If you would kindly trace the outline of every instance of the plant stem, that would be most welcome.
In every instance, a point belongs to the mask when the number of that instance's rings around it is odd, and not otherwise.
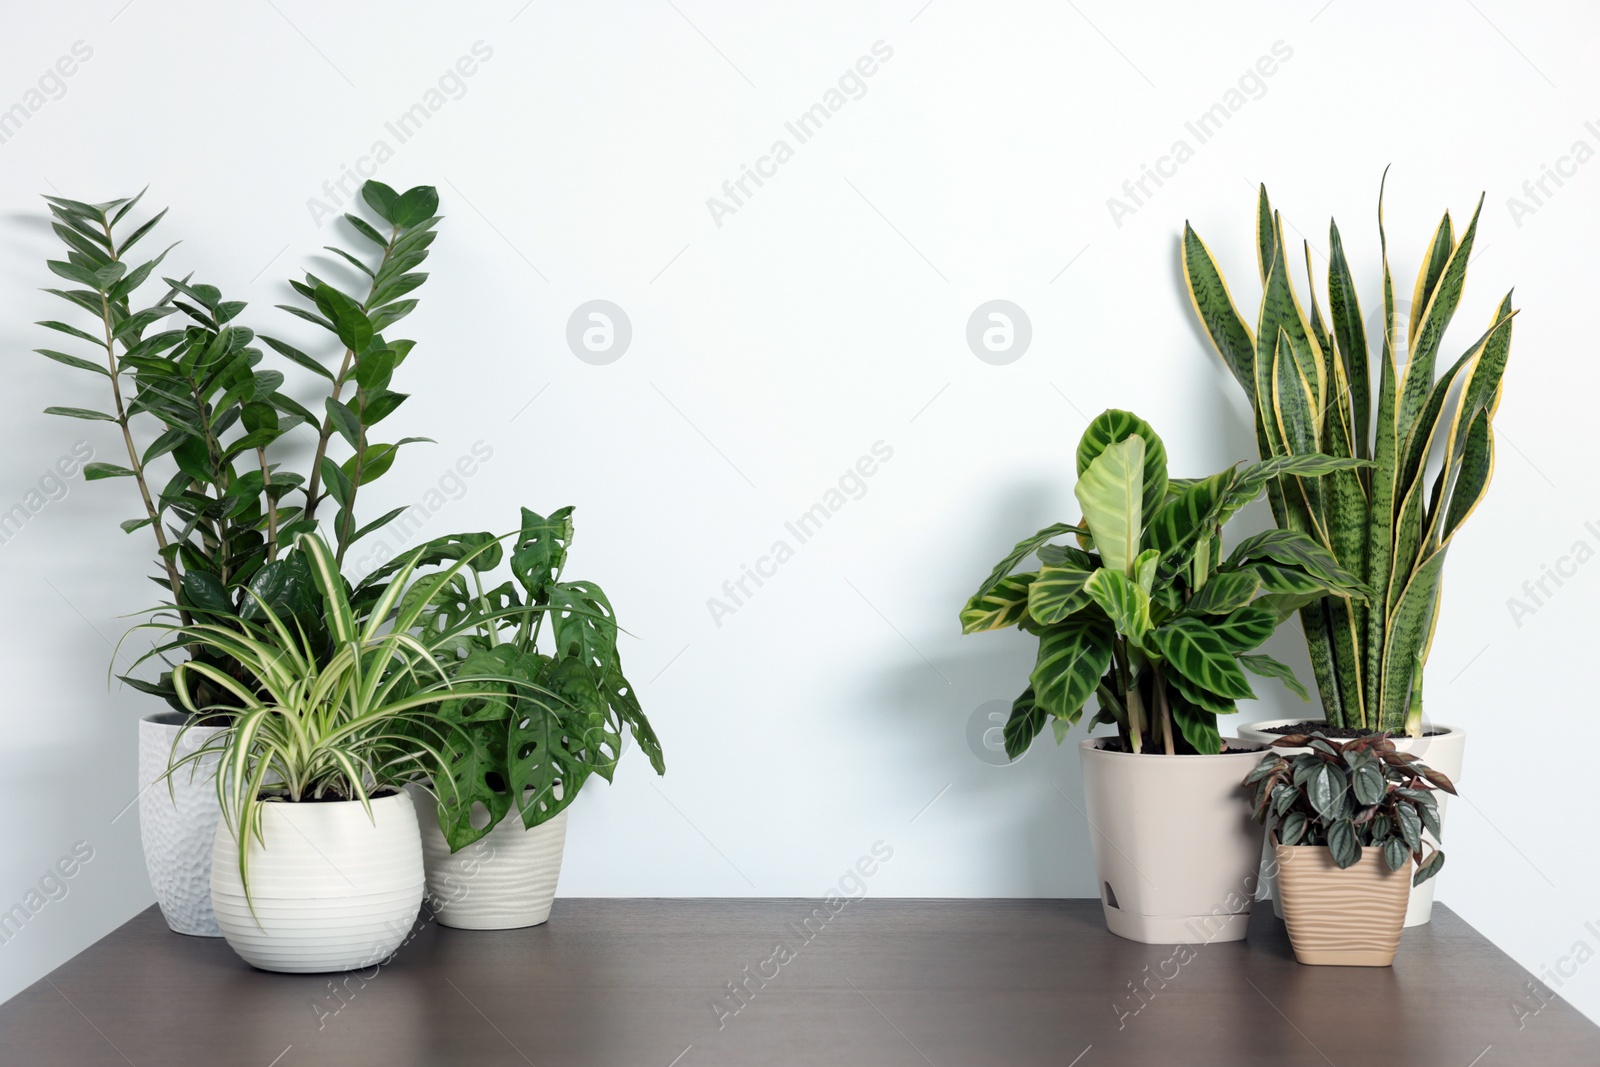
[[[275,560],[277,548],[277,515],[276,498],[269,489],[270,473],[264,446],[258,446],[256,450],[263,477],[264,489],[267,502],[267,514],[268,532],[265,561],[269,563]]]
[[[113,320],[108,293],[102,289],[100,293],[109,371],[117,424],[121,430],[127,455],[158,546],[158,554],[162,561],[182,624],[189,625],[193,622],[183,605],[180,576],[168,550],[168,544],[161,522],[161,517],[153,502],[129,424],[129,419],[120,390],[120,368],[115,351]],[[110,225],[102,216],[102,223],[113,262],[121,262],[113,243]]]
[[[1163,737],[1165,754],[1174,756],[1175,752],[1170,707],[1167,697],[1165,682],[1159,667],[1153,667],[1154,684]]]
[[[1142,698],[1135,680],[1131,678],[1125,642],[1119,638],[1114,648],[1114,656],[1126,701],[1130,745],[1132,753],[1140,753],[1142,749],[1142,736],[1144,725],[1144,719]]]
[[[302,516],[307,520],[314,520],[316,507],[325,494],[319,495],[321,476],[321,464],[330,442],[334,427],[332,416],[327,414],[321,425],[306,492],[306,505]],[[377,268],[373,273],[373,282],[366,299],[361,306],[364,313],[377,290],[377,277],[383,270],[393,252],[394,245],[399,236],[399,227],[395,225]],[[339,372],[334,381],[330,395],[333,400],[338,400],[356,357],[354,350],[346,348]]]

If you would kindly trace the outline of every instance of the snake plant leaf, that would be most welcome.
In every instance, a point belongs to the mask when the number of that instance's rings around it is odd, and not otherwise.
[[[1064,523],[1057,523],[1043,529],[1016,544],[1013,548],[993,569],[988,577],[973,596],[973,602],[984,596],[1010,574],[1023,559],[1037,551],[1053,539],[1069,534],[1087,535],[1089,531],[1081,526]]]
[[[1045,572],[1029,573],[1008,576],[982,597],[974,597],[959,614],[963,633],[974,633],[1010,627],[1020,622],[1030,612],[1030,589]],[[1060,619],[1038,619],[1042,622],[1054,622]]]
[[[1011,714],[1002,731],[1005,751],[1009,759],[1016,760],[1029,748],[1050,717],[1038,704],[1031,686],[1017,697],[1013,704]]]
[[[1095,418],[1083,433],[1076,453],[1077,473],[1081,479],[1093,463],[1106,449],[1135,435],[1143,440],[1142,462],[1143,472],[1140,523],[1154,515],[1167,497],[1167,454],[1162,440],[1146,422],[1130,412],[1109,408]]]
[[[1458,472],[1456,483],[1450,495],[1450,507],[1437,543],[1447,542],[1481,501],[1487,489],[1494,465],[1492,435],[1488,410],[1481,410],[1469,428],[1461,458],[1456,468]]]
[[[1288,257],[1281,238],[1281,227],[1275,226],[1273,257],[1265,280],[1261,307],[1257,325],[1256,377],[1258,398],[1273,396],[1272,378],[1276,375],[1275,356],[1281,331],[1287,338],[1287,350],[1301,375],[1308,383],[1311,411],[1321,411],[1326,385],[1326,371],[1323,354],[1317,347],[1288,275]]]
[[[1213,575],[1199,591],[1192,596],[1185,607],[1187,613],[1193,615],[1226,615],[1249,604],[1259,592],[1261,585],[1259,575],[1245,572],[1220,572]]]
[[[1369,453],[1371,385],[1367,340],[1358,297],[1336,224],[1330,221],[1330,258],[1328,276],[1329,301],[1335,344],[1350,402],[1351,434],[1355,456],[1365,458]]]
[[[1084,518],[1105,566],[1125,574],[1139,551],[1143,519],[1143,502],[1146,486],[1145,470],[1146,440],[1137,433],[1130,433],[1125,439],[1104,447],[1080,474],[1073,492],[1084,512]]]
[[[1186,221],[1183,238],[1183,266],[1187,290],[1196,313],[1224,364],[1239,383],[1253,407],[1255,402],[1255,337],[1231,297],[1224,279],[1209,249]]]
[[[1118,633],[1136,645],[1141,643],[1151,627],[1150,600],[1146,590],[1122,572],[1103,567],[1092,572],[1082,587],[1111,621]]]
[[[1512,335],[1512,320],[1516,313],[1512,307],[1512,293],[1508,292],[1497,309],[1493,317],[1495,324],[1463,391],[1457,422],[1464,416],[1469,419],[1479,410],[1487,408],[1492,416],[1498,406],[1503,375],[1509,353]]]
[[[1256,230],[1256,246],[1260,279],[1264,286],[1267,282],[1277,254],[1280,238],[1280,221],[1273,209],[1264,183],[1258,183]]]
[[[1414,662],[1420,654],[1427,636],[1446,550],[1441,548],[1419,563],[1407,582],[1389,618],[1387,640],[1384,646],[1381,686],[1382,718],[1378,728],[1397,732],[1401,729],[1404,711],[1410,700]]]
[[[1111,661],[1113,650],[1113,633],[1107,623],[1078,614],[1041,634],[1037,660],[1029,680],[1038,703],[1050,714],[1073,723],[1081,714],[1084,703],[1095,690]]]
[[[1236,699],[1254,698],[1255,694],[1235,658],[1235,653],[1216,631],[1200,620],[1188,617],[1178,617],[1150,633],[1146,642],[1156,649],[1171,667],[1189,680],[1220,696]]]
[[[1414,345],[1417,333],[1422,324],[1429,301],[1435,291],[1455,245],[1454,229],[1450,213],[1446,210],[1430,242],[1429,250],[1421,265],[1413,292],[1407,334],[1408,346]]]
[[[1171,713],[1175,724],[1184,738],[1198,754],[1213,755],[1221,752],[1222,744],[1214,713],[1192,705],[1179,694],[1174,693],[1171,702]]]
[[[1236,610],[1223,619],[1210,621],[1209,625],[1231,652],[1247,652],[1258,647],[1267,640],[1279,625],[1279,615],[1269,608],[1253,604]]]
[[[1433,382],[1435,361],[1445,331],[1460,301],[1484,198],[1481,195],[1467,229],[1450,254],[1449,259],[1427,301],[1425,311],[1415,331],[1414,342],[1409,345],[1399,410],[1399,428],[1402,439],[1409,432],[1422,408]]]
[[[1309,693],[1293,672],[1292,668],[1270,656],[1258,654],[1238,656],[1238,660],[1243,667],[1251,672],[1261,676],[1277,679],[1304,701],[1310,701]]]
[[[1094,568],[1081,568],[1072,563],[1060,566],[1045,566],[1035,575],[1016,576],[1031,579],[1024,591],[1023,612],[1043,625],[1055,625],[1091,603],[1093,599],[1083,588]],[[989,595],[990,599],[1006,587],[1006,581]]]

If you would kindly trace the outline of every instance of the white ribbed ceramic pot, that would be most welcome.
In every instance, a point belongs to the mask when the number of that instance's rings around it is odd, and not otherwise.
[[[371,820],[359,801],[269,802],[262,807],[263,841],[249,840],[250,904],[246,900],[239,874],[237,843],[225,822],[216,830],[212,872],[212,900],[218,926],[231,947],[251,965],[267,971],[299,973],[332,972],[372,966],[392,955],[410,933],[418,915],[425,885],[418,823],[411,796],[403,792],[371,800]]]
[[[168,768],[170,758],[179,758],[195,751],[224,727],[191,727],[182,737],[176,752],[172,746],[188,716],[171,710],[145,715],[139,725],[139,814],[141,839],[150,881],[164,919],[173,931],[186,935],[222,937],[213,915],[210,884],[213,845],[220,812],[213,777],[217,758],[214,754],[175,773],[169,781],[157,781]]]
[[[1466,730],[1425,720],[1423,727],[1425,732],[1432,731],[1432,735],[1415,738],[1397,736],[1392,739],[1398,751],[1414,754],[1430,767],[1441,772],[1459,787],[1463,771]],[[1430,922],[1436,884],[1442,875],[1437,875],[1411,890],[1404,924],[1407,928]],[[1283,735],[1269,732],[1272,728],[1324,721],[1302,718],[1284,718],[1239,726],[1239,735],[1242,740],[1269,745]],[[1282,903],[1277,897],[1275,881],[1269,874],[1263,880],[1274,902],[1274,909],[1279,918],[1283,918]],[[1436,793],[1441,830],[1445,819],[1449,794]],[[1426,840],[1435,847],[1439,844],[1432,835],[1425,833]]]
[[[1255,893],[1264,829],[1253,821],[1244,779],[1262,756],[1258,751],[1231,751],[1213,755],[1134,754],[1100,748],[1101,738],[1079,742],[1087,817],[1106,924],[1113,934],[1148,944],[1197,944],[1244,939]],[[1241,748],[1240,742],[1225,738],[1228,748]]]
[[[563,857],[567,823],[566,810],[531,829],[525,829],[518,812],[512,811],[482,839],[452,854],[438,823],[436,807],[425,801],[421,821],[429,905],[440,923],[454,928],[484,930],[513,929],[543,924],[548,918],[557,887]]]

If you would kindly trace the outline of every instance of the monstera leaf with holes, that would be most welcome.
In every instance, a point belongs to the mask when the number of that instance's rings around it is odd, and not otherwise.
[[[350,601],[359,606],[384,602],[390,582],[416,568],[446,567],[414,578],[399,600],[399,610],[415,617],[414,633],[436,658],[453,665],[452,684],[462,695],[442,703],[440,713],[453,729],[446,752],[450,783],[435,783],[441,826],[453,851],[481,838],[504,818],[517,816],[528,829],[547,821],[569,806],[591,774],[610,781],[621,755],[623,730],[627,730],[659,775],[665,772],[661,746],[623,670],[617,644],[620,631],[608,596],[596,582],[563,580],[573,534],[572,507],[543,516],[524,507],[518,532],[503,538],[487,533],[452,534],[429,541],[372,573],[354,590]],[[487,822],[472,818],[477,804],[489,813]],[[495,585],[502,564],[511,576]]]
[[[1285,561],[1268,554],[1254,569],[1275,587],[1277,605],[1298,609],[1325,718],[1333,726],[1417,735],[1421,732],[1423,670],[1434,632],[1444,556],[1462,523],[1485,497],[1493,467],[1492,420],[1499,404],[1515,314],[1509,292],[1492,313],[1486,330],[1441,371],[1438,367],[1444,333],[1460,304],[1483,198],[1460,236],[1446,212],[1422,257],[1406,321],[1401,321],[1388,260],[1380,184],[1378,222],[1382,267],[1381,312],[1364,316],[1337,225],[1330,223],[1325,318],[1313,285],[1307,306],[1296,295],[1282,221],[1261,186],[1257,208],[1257,251],[1263,297],[1252,322],[1242,316],[1209,249],[1190,226],[1183,234],[1183,266],[1194,309],[1218,352],[1253,408],[1258,453],[1269,462],[1361,458],[1373,461],[1364,468],[1343,467],[1318,483],[1287,469],[1274,471],[1266,488],[1279,531],[1310,539],[1375,592],[1369,602],[1319,595],[1279,571]],[[1304,256],[1308,283],[1312,277],[1309,241]],[[1368,337],[1367,327],[1376,322],[1382,337]]]
[[[1371,591],[1317,540],[1296,531],[1275,530],[1245,539],[1224,556],[1221,531],[1229,519],[1284,476],[1313,485],[1327,475],[1371,466],[1366,460],[1318,455],[1282,456],[1197,479],[1170,479],[1164,442],[1145,421],[1127,411],[1107,410],[1088,426],[1077,449],[1075,496],[1082,511],[1081,522],[1055,524],[1016,544],[959,613],[964,633],[1017,627],[1040,638],[1036,665],[1003,733],[1008,754],[1016,759],[1052,720],[1058,741],[1081,716],[1091,696],[1099,703],[1095,721],[1115,724],[1126,751],[1212,754],[1221,750],[1217,716],[1234,712],[1237,700],[1255,697],[1249,675],[1278,679],[1305,699],[1306,692],[1286,665],[1255,651],[1292,612],[1328,596],[1361,603]],[[1038,570],[1016,572],[1028,556],[1038,556]],[[1077,546],[1051,543],[1067,535],[1077,539]]]

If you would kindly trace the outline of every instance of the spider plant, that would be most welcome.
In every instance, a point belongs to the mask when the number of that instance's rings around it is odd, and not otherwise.
[[[428,603],[426,596],[403,600],[415,562],[409,559],[371,610],[358,620],[329,546],[317,534],[301,534],[293,550],[303,557],[321,597],[327,632],[310,634],[293,619],[287,621],[259,597],[260,619],[237,628],[213,623],[145,624],[168,632],[172,641],[161,647],[204,645],[230,657],[243,668],[243,681],[202,659],[190,659],[173,668],[174,689],[185,708],[198,718],[211,710],[194,700],[201,685],[223,689],[237,709],[230,725],[195,752],[174,762],[167,775],[213,754],[219,756],[215,780],[224,822],[239,844],[239,871],[248,895],[249,837],[264,842],[262,810],[269,803],[339,800],[360,802],[370,817],[372,798],[418,780],[449,784],[445,749],[453,728],[438,710],[454,694],[449,671],[412,632]]]

